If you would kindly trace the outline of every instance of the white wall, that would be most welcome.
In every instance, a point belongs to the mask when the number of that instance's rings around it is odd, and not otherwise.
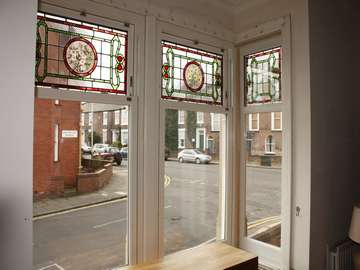
[[[359,4],[348,0],[335,0],[331,1],[319,0],[309,0],[310,28],[311,106],[312,137],[311,135],[312,147],[311,229],[310,269],[326,269],[326,247],[346,238],[351,220],[352,208],[355,202],[360,199],[360,192],[356,193],[356,187],[360,181],[359,174],[359,118],[360,114],[359,107],[358,67],[359,63],[358,48],[355,42],[359,35],[359,23],[351,20],[351,13],[354,17],[360,13]]]
[[[32,176],[33,114],[34,80],[36,24],[36,18],[37,0],[22,1],[18,0],[1,0],[0,5],[0,57],[1,61],[0,70],[0,121],[1,125],[0,134],[1,147],[0,178],[0,269],[9,270],[27,270],[32,268],[32,255],[30,251],[32,247]]]

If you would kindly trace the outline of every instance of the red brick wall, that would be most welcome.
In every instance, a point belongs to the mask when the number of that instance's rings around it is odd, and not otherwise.
[[[71,101],[60,101],[60,105],[55,105],[54,100],[42,99],[35,99],[34,134],[34,148],[33,152],[34,158],[33,185],[34,199],[38,199],[45,198],[49,196],[59,196],[63,194],[65,186],[76,187],[76,176],[78,172],[79,164],[79,138],[61,138],[61,130],[79,130],[80,116],[80,103]],[[56,124],[59,124],[59,161],[54,163],[54,130]]]

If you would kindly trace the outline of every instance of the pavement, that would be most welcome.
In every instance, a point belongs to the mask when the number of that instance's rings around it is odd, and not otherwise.
[[[127,199],[115,195],[117,191],[126,193],[128,181],[126,167],[114,167],[114,178],[108,186],[95,194],[82,195],[67,199],[72,199],[72,203],[58,200],[62,206],[55,209],[63,209],[66,205],[73,206],[71,209],[46,215],[38,215],[34,220],[34,270],[57,270],[61,269],[70,270],[98,270],[111,269],[126,264],[127,252],[127,214],[128,208]],[[219,193],[219,164],[198,165],[190,163],[180,163],[168,160],[165,164],[164,227],[165,233],[164,245],[166,254],[198,245],[216,238],[216,225],[218,217]],[[258,220],[268,227],[272,220],[279,221],[276,217],[280,215],[280,169],[274,169],[249,167],[247,171],[247,215],[251,233],[259,228]],[[83,201],[87,203],[96,197],[102,202],[88,206],[80,205],[81,201],[76,197],[84,197]],[[52,200],[48,200],[48,205],[53,205]]]
[[[100,190],[92,193],[52,199],[47,199],[39,201],[34,202],[33,207],[33,216],[35,217],[39,216],[46,215],[67,210],[91,205],[122,198],[127,197],[128,187],[128,177],[127,162],[125,159],[120,166],[113,165],[113,175],[110,183]]]

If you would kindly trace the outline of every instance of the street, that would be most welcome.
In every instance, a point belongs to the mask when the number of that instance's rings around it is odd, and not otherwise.
[[[124,264],[127,252],[126,236],[127,228],[127,199],[121,199],[99,205],[47,216],[34,220],[34,265],[33,269],[52,270],[64,269],[89,270],[109,269]],[[216,237],[216,228],[219,200],[218,196],[219,192],[219,164],[200,165],[167,161],[165,168],[166,179],[164,204],[165,253],[169,253],[198,245]],[[247,190],[247,213],[249,222],[260,219],[280,214],[280,169],[248,167],[247,174],[248,181]]]

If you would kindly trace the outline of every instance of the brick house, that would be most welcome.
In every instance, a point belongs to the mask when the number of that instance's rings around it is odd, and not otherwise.
[[[220,144],[221,118],[221,114],[198,112],[194,113],[196,119],[193,127],[187,128],[186,119],[190,116],[191,112],[183,111],[178,111],[178,151],[187,148],[195,148],[199,150],[212,156],[212,158],[216,160],[219,158]],[[192,132],[188,129],[192,129],[195,131]]]
[[[246,122],[247,124],[247,162],[251,164],[267,166],[281,166],[282,150],[282,116],[280,112],[268,112],[266,113],[257,113],[249,114]]]
[[[120,141],[122,146],[128,146],[128,108],[123,106],[112,105],[104,104],[89,104],[87,103],[82,105],[81,124],[81,131],[83,140],[82,143],[91,146],[96,143],[116,144]],[[93,131],[93,138],[91,138],[91,131]],[[94,140],[95,136],[98,138]]]
[[[62,133],[63,130],[79,131],[80,115],[80,103],[75,101],[59,101],[47,99],[35,99],[34,136],[34,162],[33,181],[34,199],[36,200],[52,196],[60,196],[64,194],[64,189],[68,187],[76,187],[76,177],[78,173],[80,160],[80,150],[79,137],[63,138]]]

